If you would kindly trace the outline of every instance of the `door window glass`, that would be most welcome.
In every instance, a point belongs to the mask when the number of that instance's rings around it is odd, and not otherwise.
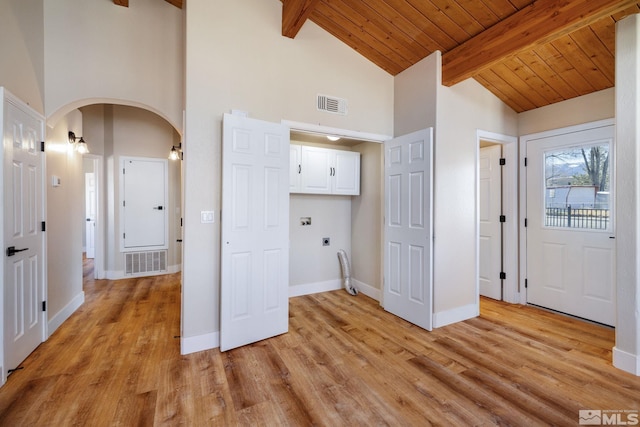
[[[583,145],[545,152],[545,198],[544,223],[546,227],[600,230],[610,230],[612,217],[611,212],[611,182],[610,142],[600,142],[596,144]]]

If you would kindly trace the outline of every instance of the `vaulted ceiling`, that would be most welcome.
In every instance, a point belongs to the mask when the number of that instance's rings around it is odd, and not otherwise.
[[[640,12],[640,3],[636,0],[370,0],[283,0],[282,34],[293,38],[307,19],[312,21],[391,74],[396,75],[437,50],[442,52],[443,84],[450,86],[469,77],[476,80],[518,113],[614,86],[615,23],[630,14]]]
[[[640,0],[349,0],[282,0],[282,34],[293,39],[308,19],[313,22],[392,75],[396,75],[437,50],[442,52],[442,77],[444,85],[449,86],[472,77],[517,112],[522,112],[612,87],[615,82],[615,23],[628,15],[640,12]],[[184,0],[164,0],[181,8]],[[113,0],[115,4],[127,6],[129,0]]]

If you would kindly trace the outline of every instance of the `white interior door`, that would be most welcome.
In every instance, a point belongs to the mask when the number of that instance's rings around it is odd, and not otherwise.
[[[89,173],[85,173],[85,207],[86,225],[85,223],[86,231],[86,245],[85,250],[86,254],[86,258],[95,258],[95,236],[96,214],[96,190],[95,173],[91,172]]]
[[[502,212],[501,187],[501,168],[500,162],[502,146],[497,144],[480,149],[479,162],[479,229],[480,233],[479,240],[479,293],[484,296],[499,300],[502,300],[502,280],[500,276],[502,269],[502,224],[499,219]]]
[[[223,127],[222,253],[221,272],[221,316],[220,349],[224,351],[284,333],[288,331],[289,241],[289,130],[286,126],[233,115],[225,114]]]
[[[610,125],[588,130],[529,140],[526,145],[527,166],[526,170],[527,206],[526,210],[527,224],[526,232],[527,246],[527,302],[609,325],[615,325],[616,300],[615,295],[615,245],[613,208],[614,204],[613,161],[614,126]]]
[[[24,107],[5,101],[6,115],[4,138],[4,240],[5,247],[4,262],[4,339],[5,365],[8,370],[14,369],[43,341],[46,331],[45,314],[42,307],[45,300],[44,269],[44,236],[42,230],[42,223],[44,215],[43,192],[43,154],[39,143],[43,140],[42,121],[37,115]]]
[[[168,245],[168,212],[167,208],[168,192],[168,165],[166,159],[139,158],[122,158],[122,201],[121,206],[123,230],[121,247],[122,251],[143,249],[147,250],[156,249],[166,249]]]
[[[385,142],[385,233],[384,266],[384,309],[427,330],[432,330],[433,304],[433,249],[432,192],[433,182],[432,151],[432,127]]]

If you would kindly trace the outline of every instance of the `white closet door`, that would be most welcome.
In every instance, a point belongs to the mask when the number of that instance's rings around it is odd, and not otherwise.
[[[384,261],[384,309],[427,330],[432,330],[433,304],[433,253],[432,188],[433,184],[432,159],[432,127],[418,132],[396,138],[385,143],[385,238]]]
[[[285,126],[233,115],[224,115],[223,131],[222,251],[221,274],[221,316],[220,349],[224,351],[284,333],[288,331],[289,240],[289,129]]]

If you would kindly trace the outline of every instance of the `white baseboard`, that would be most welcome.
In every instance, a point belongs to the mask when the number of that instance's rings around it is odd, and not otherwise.
[[[470,304],[465,306],[457,307],[453,309],[433,314],[433,327],[437,328],[473,318],[479,316],[479,306],[476,304]]]
[[[377,301],[381,301],[381,290],[365,283],[354,279],[353,284],[358,290],[360,292]]]
[[[182,264],[178,264],[176,265],[172,265],[168,267],[167,271],[161,272],[152,272],[135,274],[129,275],[125,275],[125,272],[122,270],[105,270],[105,278],[108,280],[117,280],[129,278],[142,277],[149,277],[176,273],[182,271]]]
[[[342,285],[342,280],[338,279],[326,281],[299,285],[289,287],[289,297],[294,297],[312,294],[322,292],[337,290],[341,289]]]
[[[616,347],[614,347],[612,352],[613,364],[615,367],[622,370],[637,376],[640,376],[640,356],[629,353],[621,350]]]
[[[85,300],[84,292],[81,292],[73,298],[64,308],[54,315],[52,317],[48,322],[48,336],[50,337],[62,324],[65,321],[83,304]]]
[[[220,346],[220,334],[221,333],[217,332],[210,333],[196,336],[192,337],[181,337],[181,355],[184,355],[206,350],[217,348]]]

